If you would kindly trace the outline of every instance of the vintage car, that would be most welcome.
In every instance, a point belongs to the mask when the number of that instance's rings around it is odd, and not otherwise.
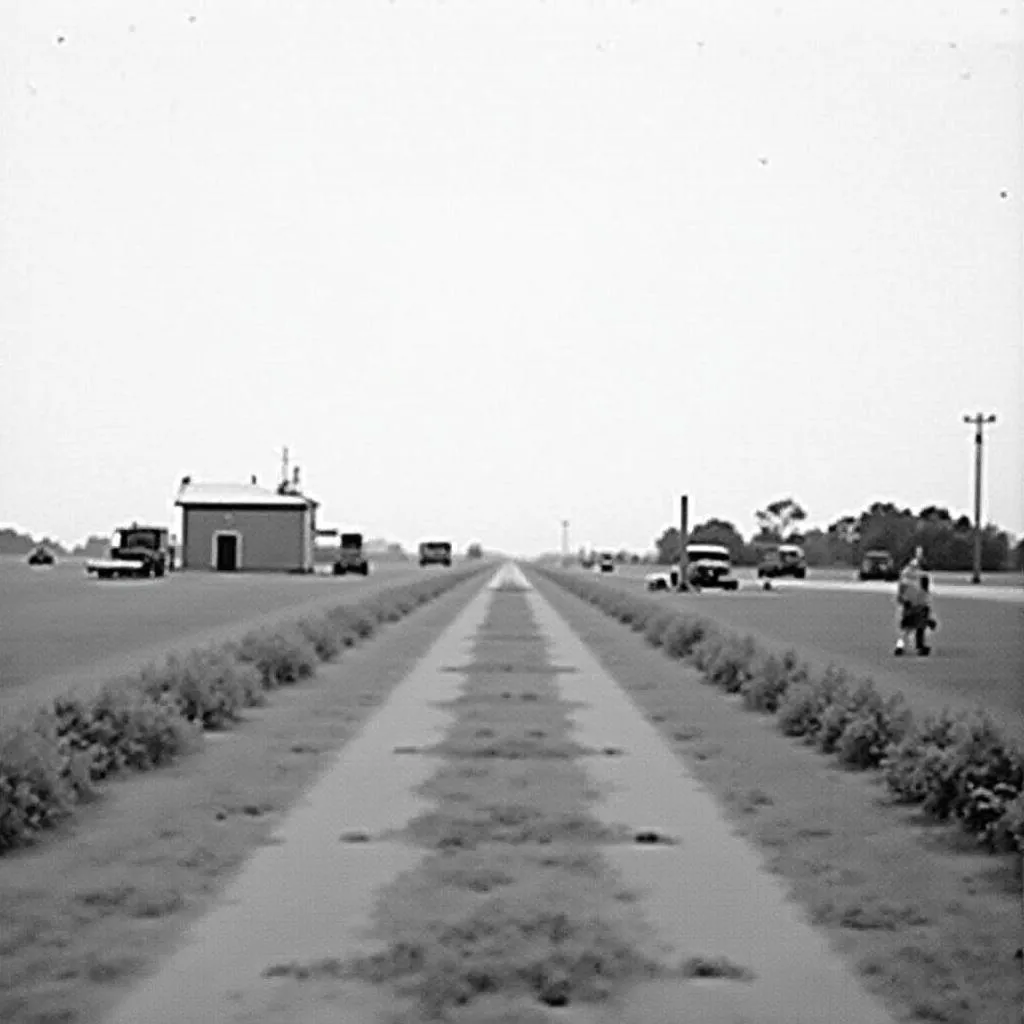
[[[50,566],[54,565],[56,560],[54,555],[46,546],[41,544],[36,546],[29,554],[27,560],[29,565],[36,566]]]
[[[758,578],[767,579],[789,576],[796,579],[802,579],[806,578],[807,568],[806,559],[804,551],[800,546],[793,544],[780,544],[775,546],[767,548],[762,551],[757,571]]]
[[[891,553],[883,549],[872,549],[864,553],[858,573],[858,577],[861,581],[878,580],[893,582],[899,580],[899,570]]]

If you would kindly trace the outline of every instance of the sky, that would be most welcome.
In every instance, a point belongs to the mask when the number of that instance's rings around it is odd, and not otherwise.
[[[691,522],[724,517],[751,533],[757,508],[792,495],[821,527],[878,499],[971,511],[974,444],[964,413],[996,413],[985,447],[985,518],[1024,533],[1024,331],[1024,11],[1020,0],[155,0],[0,0],[0,522],[72,543],[136,518],[174,525],[179,480],[276,483],[285,444],[326,525],[413,544],[432,536],[526,555],[559,548],[565,519],[571,546],[648,550],[689,494]]]

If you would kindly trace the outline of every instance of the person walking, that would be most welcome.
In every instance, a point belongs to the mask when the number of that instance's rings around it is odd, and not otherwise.
[[[915,554],[902,571],[897,585],[898,633],[894,654],[902,657],[912,636],[917,654],[927,657],[931,649],[927,643],[927,629],[935,627],[931,606],[930,577],[924,566],[922,548],[917,548]]]

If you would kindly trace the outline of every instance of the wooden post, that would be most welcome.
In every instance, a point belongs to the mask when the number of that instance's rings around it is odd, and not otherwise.
[[[680,513],[680,536],[681,548],[679,558],[679,591],[685,591],[689,589],[687,578],[688,560],[686,550],[688,531],[688,496],[684,494],[681,498]]]

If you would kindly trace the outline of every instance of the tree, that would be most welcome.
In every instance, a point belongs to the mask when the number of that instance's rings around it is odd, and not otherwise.
[[[467,547],[466,554],[467,559],[479,559],[483,557],[483,552],[482,545],[477,542],[473,542]]]
[[[0,530],[0,554],[17,555],[25,555],[32,551],[36,543],[30,535],[21,533],[14,528],[6,527]]]
[[[760,529],[757,541],[781,542],[792,539],[797,524],[806,520],[807,514],[804,508],[791,497],[774,500],[763,509],[754,513]]]
[[[677,527],[669,527],[662,533],[661,537],[655,540],[655,546],[657,553],[657,563],[662,565],[679,563],[682,547],[680,540],[680,533]]]
[[[72,552],[73,556],[92,558],[100,558],[104,557],[109,549],[111,541],[110,538],[98,535],[90,535],[86,540],[75,547]]]
[[[741,563],[745,560],[746,546],[744,539],[733,523],[716,518],[712,518],[695,527],[691,532],[688,543],[700,543],[721,545],[728,549],[733,562]]]
[[[818,528],[811,528],[801,537],[801,543],[804,549],[806,559],[809,566],[818,567],[835,564],[829,533]]]

